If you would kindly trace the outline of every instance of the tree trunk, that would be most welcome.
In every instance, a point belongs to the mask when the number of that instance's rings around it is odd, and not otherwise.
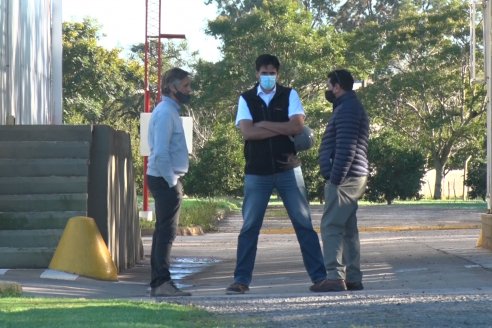
[[[435,183],[433,199],[438,200],[440,200],[442,196],[442,187],[443,169],[443,165],[440,163],[435,163],[434,167],[436,172],[435,177]]]

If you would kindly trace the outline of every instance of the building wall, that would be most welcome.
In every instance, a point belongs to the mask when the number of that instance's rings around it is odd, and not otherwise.
[[[0,115],[0,125],[4,124],[6,116],[5,113],[6,109],[10,107],[7,96],[7,74],[8,62],[7,58],[8,56],[7,37],[8,33],[7,6],[7,0],[0,0]]]
[[[13,124],[23,125],[30,124],[61,124],[61,70],[53,70],[61,66],[61,44],[53,48],[53,42],[60,43],[61,19],[61,7],[58,0],[0,0],[0,96],[0,125]],[[54,41],[52,37],[53,32],[57,36]],[[53,49],[59,49],[54,54]]]
[[[464,170],[452,170],[445,176],[442,182],[442,199],[463,199],[464,196],[467,197],[468,191],[468,187],[464,186]],[[435,170],[430,170],[424,177],[424,183],[422,184],[421,193],[425,198],[432,198],[434,193],[435,179]]]

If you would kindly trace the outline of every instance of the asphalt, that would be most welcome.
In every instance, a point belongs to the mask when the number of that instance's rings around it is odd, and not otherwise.
[[[393,206],[362,206],[358,213],[361,243],[361,257],[365,290],[354,292],[328,293],[350,297],[355,294],[360,298],[376,297],[389,298],[398,295],[420,295],[427,294],[452,295],[458,293],[469,295],[478,294],[492,296],[492,251],[477,247],[477,243],[480,233],[480,212],[476,210]],[[232,215],[221,222],[219,231],[196,236],[178,236],[174,244],[172,272],[174,279],[180,287],[191,292],[194,296],[183,298],[168,298],[164,301],[207,307],[211,300],[226,300],[235,304],[244,300],[272,298],[288,299],[318,296],[308,290],[311,283],[304,269],[297,240],[291,229],[289,220],[282,216],[283,211],[273,208],[266,219],[260,237],[256,262],[250,293],[242,296],[225,296],[225,289],[232,281],[236,253],[237,235],[241,225],[241,214]],[[117,282],[102,281],[44,269],[0,269],[0,282],[14,282],[22,286],[23,295],[33,297],[110,298],[150,301],[163,301],[150,297],[148,284],[150,275],[149,254],[151,243],[150,237],[143,236],[145,258],[133,268],[119,273]],[[314,226],[319,228],[322,206],[312,206],[312,215]]]

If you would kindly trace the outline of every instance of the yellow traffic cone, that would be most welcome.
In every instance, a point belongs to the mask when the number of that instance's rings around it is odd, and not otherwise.
[[[77,216],[69,219],[57,247],[49,266],[50,269],[66,272],[97,279],[104,280],[117,281],[117,270],[107,247],[98,229],[94,219],[89,217]]]

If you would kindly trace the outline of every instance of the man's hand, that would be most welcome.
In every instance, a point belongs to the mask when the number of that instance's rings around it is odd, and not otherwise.
[[[298,163],[299,161],[298,157],[293,154],[288,154],[286,161],[277,161],[281,164],[288,165],[293,165]]]

